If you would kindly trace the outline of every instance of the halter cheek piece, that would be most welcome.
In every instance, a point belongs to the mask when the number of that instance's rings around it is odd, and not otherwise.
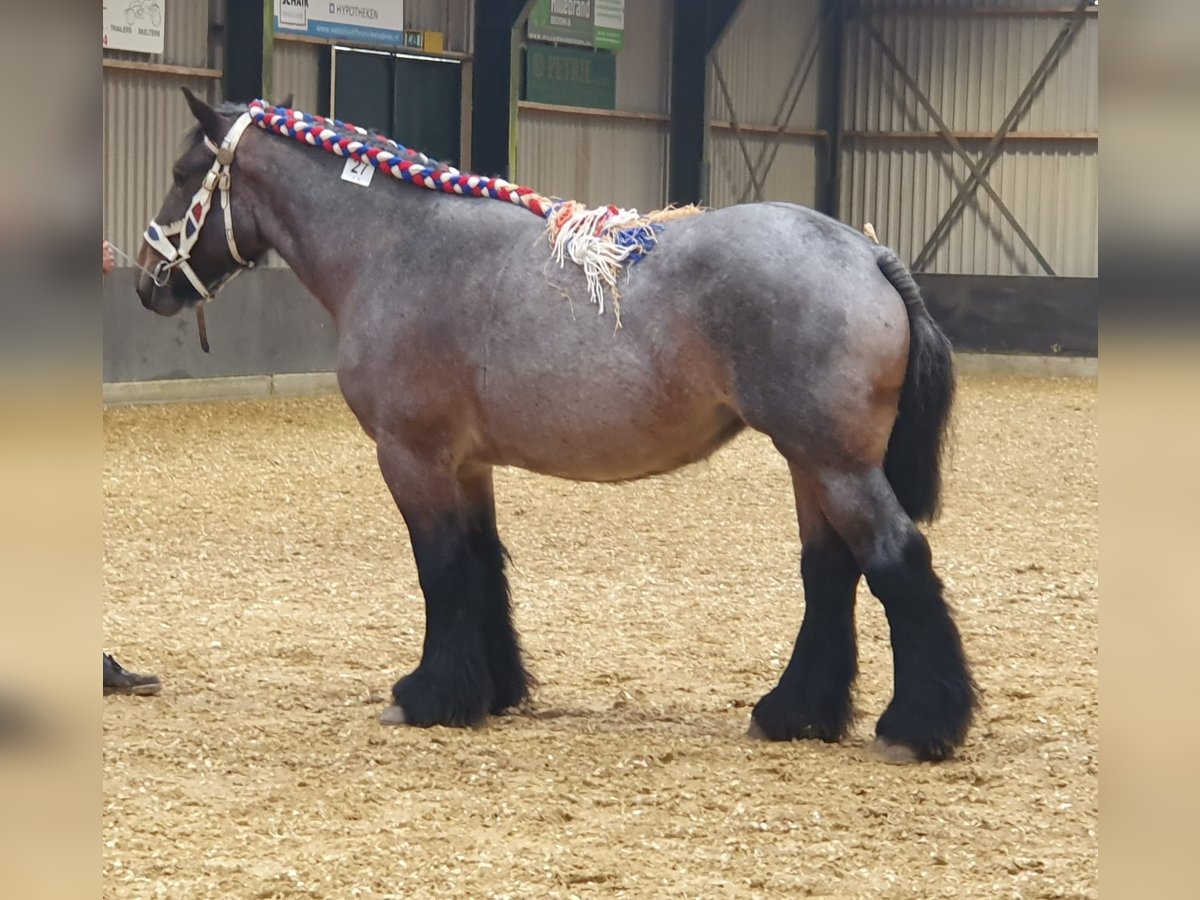
[[[235,122],[218,147],[206,136],[203,143],[216,156],[200,187],[195,193],[183,218],[164,226],[152,219],[144,233],[145,242],[163,258],[153,269],[154,282],[160,287],[165,286],[172,269],[180,269],[199,293],[198,314],[202,304],[214,298],[218,290],[233,277],[245,269],[254,267],[254,262],[246,260],[238,251],[233,232],[232,208],[230,202],[231,167],[236,147],[253,118],[245,112]],[[213,194],[220,191],[220,204],[223,211],[225,236],[230,253],[239,267],[209,286],[200,279],[190,264],[191,251],[198,238],[213,202]],[[177,246],[169,239],[179,234]]]

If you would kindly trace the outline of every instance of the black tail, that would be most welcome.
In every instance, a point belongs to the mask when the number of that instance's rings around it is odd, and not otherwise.
[[[941,470],[956,382],[950,342],[932,319],[910,272],[891,250],[882,246],[877,249],[877,263],[882,273],[900,294],[908,310],[910,333],[908,365],[899,401],[899,408],[884,461],[884,471],[898,500],[910,518],[916,521],[933,521],[940,512]]]

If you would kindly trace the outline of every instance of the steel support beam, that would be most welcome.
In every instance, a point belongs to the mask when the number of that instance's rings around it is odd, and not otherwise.
[[[913,271],[922,271],[947,236],[969,201],[974,198],[981,179],[985,177],[994,163],[999,159],[1009,134],[1028,111],[1034,101],[1041,92],[1054,67],[1068,49],[1086,18],[1092,0],[1078,0],[1073,16],[1062,28],[992,139],[979,156],[979,175],[972,173],[962,186],[926,241],[913,264]]]
[[[842,136],[844,24],[847,12],[845,3],[840,0],[822,0],[822,33],[820,38],[821,62],[818,78],[818,127],[829,135],[824,143],[818,145],[816,202],[819,210],[835,218],[840,218],[840,199]]]
[[[472,169],[483,174],[511,179],[515,163],[520,67],[520,33],[534,0],[475,0],[475,28],[474,59],[472,68],[471,157]]]
[[[668,199],[675,204],[699,203],[703,200],[704,178],[704,153],[706,133],[706,74],[708,57],[739,6],[741,0],[674,0],[671,72],[670,131],[668,171]]]

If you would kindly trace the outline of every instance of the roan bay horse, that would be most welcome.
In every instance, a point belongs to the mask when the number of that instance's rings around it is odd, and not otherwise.
[[[263,127],[262,113],[290,122],[291,111],[263,105],[211,107],[184,91],[198,124],[176,164],[173,183],[139,253],[138,294],[146,308],[168,316],[207,300],[228,276],[274,247],[337,322],[338,383],[346,401],[376,446],[379,466],[409,531],[425,602],[426,628],[421,663],[395,684],[383,724],[469,726],[525,701],[530,683],[511,616],[504,550],[496,529],[492,468],[514,466],[567,479],[618,482],[664,473],[705,458],[748,426],[768,435],[790,466],[800,533],[805,612],[790,661],[777,684],[752,710],[751,732],[769,739],[840,740],[850,728],[856,671],[855,590],[862,575],[887,612],[894,663],[894,696],[876,726],[876,745],[893,761],[945,758],[963,743],[978,697],[926,540],[914,523],[938,514],[943,444],[955,386],[950,345],[930,317],[910,273],[892,252],[823,214],[784,202],[741,205],[670,220],[640,262],[621,268],[621,324],[589,307],[584,268],[552,261],[546,227],[515,194],[500,203],[457,194],[461,188],[428,190],[378,171],[366,187],[341,178],[346,161],[329,150],[328,141],[353,141],[359,155],[397,151],[418,175],[460,173],[343,123],[316,121],[327,145]]]

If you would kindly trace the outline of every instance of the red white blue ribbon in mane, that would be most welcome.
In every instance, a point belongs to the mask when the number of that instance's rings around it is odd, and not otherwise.
[[[639,262],[654,246],[662,226],[635,211],[610,206],[591,209],[576,202],[546,197],[528,187],[516,185],[503,179],[462,172],[434,161],[387,138],[348,123],[283,107],[273,107],[258,99],[247,107],[252,120],[259,127],[322,149],[335,155],[366,163],[383,173],[424,188],[447,193],[493,199],[520,206],[546,220],[554,258],[563,266],[568,257],[583,268],[591,299],[603,314],[605,286],[612,293],[619,326],[620,311],[616,277],[622,264]]]

